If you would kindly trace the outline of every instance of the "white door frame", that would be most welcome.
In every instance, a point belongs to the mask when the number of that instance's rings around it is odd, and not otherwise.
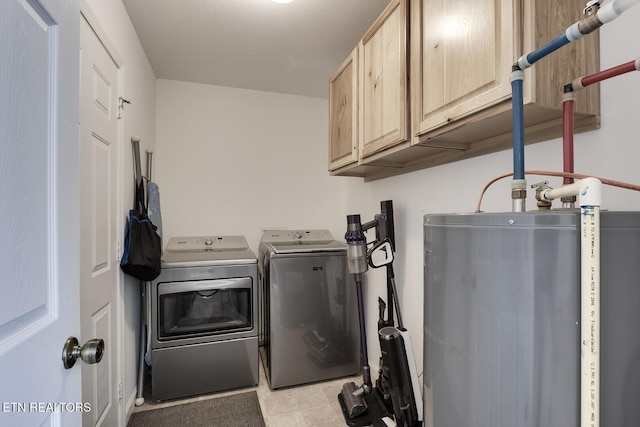
[[[118,340],[118,348],[116,360],[116,367],[118,374],[118,384],[112,384],[113,388],[118,391],[117,407],[119,427],[124,427],[126,423],[126,396],[124,396],[124,352],[125,346],[124,339],[124,310],[123,297],[124,293],[123,286],[123,274],[120,270],[117,276],[116,309],[117,325],[116,336]],[[118,68],[118,97],[122,98],[124,91],[124,61],[100,24],[97,18],[85,0],[80,0],[80,19],[85,19],[107,51]],[[117,136],[118,152],[116,169],[117,173],[116,196],[116,212],[123,212],[123,185],[124,133],[124,118],[119,116]],[[116,215],[115,229],[124,231],[124,222],[123,215]],[[117,242],[117,255],[118,261],[121,255],[120,241]]]

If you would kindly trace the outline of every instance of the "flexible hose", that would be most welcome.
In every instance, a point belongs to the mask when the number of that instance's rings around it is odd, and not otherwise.
[[[638,185],[592,176],[594,175],[588,175],[571,173],[535,170],[527,170],[524,174],[545,176],[564,177],[568,177],[578,179],[584,179],[590,177],[597,178],[604,184],[635,191],[640,191],[640,185]],[[481,212],[481,205],[483,197],[488,188],[496,182],[502,179],[512,176],[512,173],[507,173],[502,175],[501,175],[494,178],[486,184],[482,191],[476,208],[476,212]]]

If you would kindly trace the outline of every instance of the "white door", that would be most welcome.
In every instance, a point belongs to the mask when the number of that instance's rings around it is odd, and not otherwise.
[[[62,348],[68,336],[80,337],[79,306],[79,226],[78,51],[79,33],[77,4],[66,0],[1,0],[0,6],[0,220],[0,426],[81,426],[81,410],[88,409],[81,401],[81,371],[77,366],[65,371],[62,361]]]
[[[101,363],[82,366],[82,400],[91,403],[93,410],[83,414],[83,426],[118,426],[119,410],[118,386],[119,382],[118,363],[118,283],[119,267],[116,250],[117,234],[123,230],[117,229],[117,193],[118,127],[118,69],[101,42],[84,18],[80,18],[80,69],[81,79],[80,92],[81,224],[80,238],[81,254],[80,263],[81,337],[99,337],[105,341],[105,352]]]

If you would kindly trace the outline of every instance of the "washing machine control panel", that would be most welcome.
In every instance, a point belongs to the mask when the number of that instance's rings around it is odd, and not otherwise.
[[[262,241],[273,243],[293,243],[301,241],[310,242],[325,242],[334,240],[332,234],[327,230],[268,230],[263,233]]]

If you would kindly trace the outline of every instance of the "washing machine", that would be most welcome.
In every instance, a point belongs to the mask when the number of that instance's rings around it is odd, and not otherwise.
[[[251,386],[258,384],[259,357],[258,352],[257,301],[257,258],[249,248],[244,236],[177,237],[170,239],[163,254],[161,274],[153,281],[147,283],[147,294],[151,325],[150,354],[152,399],[158,401]]]
[[[321,381],[358,374],[360,367],[356,289],[348,279],[346,263],[346,244],[334,240],[329,230],[270,230],[264,232],[259,247],[258,273],[260,318],[259,334],[261,358],[270,388],[274,389]]]

